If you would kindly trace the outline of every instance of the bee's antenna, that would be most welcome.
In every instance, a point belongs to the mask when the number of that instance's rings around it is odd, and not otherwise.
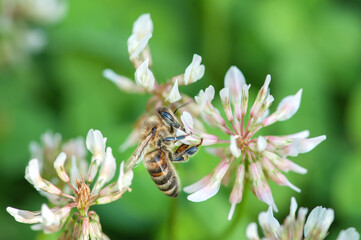
[[[179,106],[174,110],[174,114],[181,108],[185,106],[194,101],[193,99]]]

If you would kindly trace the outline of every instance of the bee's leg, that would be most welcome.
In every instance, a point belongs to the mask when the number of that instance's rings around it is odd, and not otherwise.
[[[194,155],[198,150],[200,145],[201,145],[203,140],[201,140],[201,142],[199,144],[195,145],[192,146],[192,145],[183,144],[177,148],[176,153],[175,151],[173,158],[170,160],[173,162],[183,162],[188,160],[190,156]]]
[[[176,137],[167,137],[161,140],[164,142],[172,141],[175,142],[179,140],[181,140],[185,138],[185,137],[189,135],[188,133],[187,135],[183,135]]]

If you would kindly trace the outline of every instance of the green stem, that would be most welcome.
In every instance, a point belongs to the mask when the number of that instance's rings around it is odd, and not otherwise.
[[[176,221],[178,213],[178,198],[173,198],[175,199],[170,199],[169,213],[168,228],[168,235],[167,239],[172,239],[172,240],[176,239],[175,233],[176,225]]]
[[[245,187],[243,193],[243,197],[242,202],[238,204],[237,209],[234,216],[232,220],[228,226],[218,238],[215,239],[228,239],[228,238],[234,231],[236,227],[238,227],[240,221],[244,215],[244,212],[246,203],[246,199],[249,191],[250,191],[248,182],[246,182]],[[239,236],[240,239],[243,239],[243,237]]]

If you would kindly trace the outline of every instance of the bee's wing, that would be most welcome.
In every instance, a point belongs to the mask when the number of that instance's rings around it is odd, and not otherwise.
[[[145,148],[146,148],[149,142],[154,136],[155,135],[153,131],[146,136],[146,137],[138,146],[128,161],[128,162],[126,165],[126,171],[127,171],[134,168],[137,164],[138,165],[143,158]]]

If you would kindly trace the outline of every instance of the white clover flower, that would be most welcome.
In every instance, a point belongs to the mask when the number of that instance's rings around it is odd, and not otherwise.
[[[264,238],[261,239],[273,239],[276,240],[281,239],[304,240],[323,240],[327,235],[328,230],[334,218],[334,213],[332,209],[326,209],[321,207],[317,207],[312,210],[305,224],[305,221],[307,210],[306,208],[300,208],[296,217],[297,203],[293,196],[291,200],[290,212],[281,226],[274,216],[270,206],[267,212],[261,212],[258,218]],[[346,230],[341,231],[337,239],[338,240],[359,240],[359,233],[353,228],[349,228]],[[257,231],[257,223],[250,223],[247,228],[246,233],[247,240],[259,240],[260,238]]]
[[[271,80],[271,76],[267,75],[264,83],[259,91],[253,104],[248,111],[248,95],[250,85],[247,84],[243,74],[237,67],[233,66],[226,73],[224,81],[224,87],[219,93],[226,118],[225,120],[217,109],[213,106],[212,102],[215,92],[212,85],[205,89],[200,91],[195,100],[201,110],[203,119],[211,125],[217,127],[222,131],[228,135],[230,140],[225,140],[218,138],[216,143],[229,143],[224,148],[224,153],[218,154],[221,159],[226,158],[234,166],[228,170],[227,178],[233,174],[237,175],[230,198],[231,208],[228,219],[231,219],[237,203],[241,202],[244,185],[249,181],[253,193],[262,201],[272,207],[272,210],[277,211],[276,205],[273,199],[272,193],[267,181],[267,178],[282,186],[287,186],[299,193],[301,190],[290,182],[282,172],[294,171],[303,175],[308,171],[292,162],[288,157],[294,157],[301,153],[305,153],[310,151],[320,143],[326,139],[325,135],[313,138],[308,138],[310,132],[304,131],[299,133],[283,136],[263,136],[253,137],[260,129],[277,121],[283,121],[288,119],[296,113],[300,105],[302,90],[298,91],[295,95],[289,96],[283,99],[275,112],[269,115],[269,108],[274,100],[269,90]],[[249,111],[249,117],[246,116]]]
[[[46,204],[42,204],[41,211],[34,212],[16,209],[11,207],[7,208],[8,213],[12,215],[16,221],[24,223],[33,224],[31,228],[34,230],[41,230],[45,233],[51,233],[59,231],[65,225],[65,230],[61,237],[63,239],[109,239],[106,235],[102,233],[98,215],[93,211],[88,211],[92,205],[109,203],[118,199],[122,196],[124,192],[130,190],[130,186],[133,173],[131,169],[125,172],[122,164],[118,180],[105,186],[114,176],[116,169],[116,162],[110,147],[108,147],[103,160],[99,162],[100,171],[91,164],[88,170],[88,176],[93,174],[98,176],[91,190],[90,187],[91,182],[86,182],[83,175],[78,172],[74,154],[72,157],[72,166],[70,172],[70,178],[64,167],[68,156],[62,151],[55,160],[53,166],[58,176],[73,192],[69,194],[57,187],[52,183],[43,178],[40,174],[39,169],[39,163],[37,159],[30,160],[25,172],[25,177],[38,191],[61,198],[65,201],[58,202],[53,208],[49,208]],[[103,136],[100,131],[91,129],[88,134],[87,139],[87,148],[93,153],[92,160],[93,161],[103,155],[106,140]],[[69,218],[70,213],[73,208],[76,209],[75,213]]]

